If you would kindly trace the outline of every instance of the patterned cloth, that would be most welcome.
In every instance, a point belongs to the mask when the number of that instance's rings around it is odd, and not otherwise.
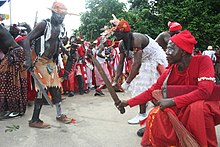
[[[24,114],[26,110],[27,96],[27,72],[23,67],[23,63],[25,59],[24,56],[23,48],[19,47],[17,47],[8,52],[0,63],[0,111],[9,111]]]

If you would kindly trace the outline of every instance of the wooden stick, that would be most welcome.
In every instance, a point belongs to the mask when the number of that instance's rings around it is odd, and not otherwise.
[[[112,98],[115,103],[116,108],[117,107],[120,112],[121,114],[125,113],[125,110],[123,106],[119,107],[116,106],[118,106],[121,102],[121,101],[118,97],[115,91],[106,75],[100,64],[94,56],[90,54],[88,54],[88,57],[91,58],[94,64],[98,70],[104,81],[106,85],[106,87],[107,87]]]

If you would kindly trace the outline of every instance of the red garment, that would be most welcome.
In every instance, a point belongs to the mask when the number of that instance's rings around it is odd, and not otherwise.
[[[34,101],[36,97],[36,91],[34,85],[35,84],[32,84],[31,80],[31,76],[29,71],[27,71],[27,100]]]
[[[84,85],[83,83],[84,87],[82,88],[86,89],[87,77],[86,69],[86,65],[84,62],[83,64],[79,64],[75,65],[78,66],[75,68],[78,68],[79,66],[82,75],[83,81]],[[78,87],[79,88],[78,80],[77,80],[75,76],[75,91],[79,91]]]
[[[24,40],[26,37],[27,36],[20,36],[20,35],[16,37],[15,40],[17,42]]]
[[[72,67],[71,71],[70,71],[68,76],[68,80],[63,80],[65,81],[61,82],[63,90],[63,91],[67,92],[65,91],[74,91],[75,89],[75,85],[74,87],[75,81],[75,74],[74,70],[75,64],[73,64]],[[63,77],[65,70],[63,69],[62,68],[60,74],[59,72],[59,77]],[[66,62],[63,62],[64,66],[65,68],[66,66]]]
[[[87,78],[86,69],[86,63],[82,61],[78,61],[80,62],[76,65],[76,69],[78,69],[79,66],[82,76],[84,85],[83,83],[84,86],[84,89],[86,89]],[[85,57],[85,50],[83,46],[82,45],[78,47],[77,50],[80,57],[83,58]],[[75,80],[75,90],[78,91],[78,80]]]
[[[116,29],[116,31],[125,32],[130,32],[131,29],[129,23],[123,19],[119,22],[119,23]]]
[[[79,56],[83,57],[85,54],[85,50],[83,46],[79,46],[77,49]]]
[[[220,124],[220,103],[217,101],[209,101],[208,99],[212,92],[215,85],[213,81],[209,80],[204,80],[198,81],[198,78],[206,77],[207,78],[214,77],[214,71],[213,67],[212,62],[209,57],[201,56],[193,56],[190,63],[188,67],[185,71],[179,72],[177,65],[173,65],[161,75],[156,83],[149,89],[145,91],[139,95],[127,101],[131,107],[141,104],[143,104],[153,99],[152,95],[152,91],[157,89],[161,89],[164,81],[167,76],[169,71],[173,68],[169,78],[166,85],[197,85],[198,89],[186,94],[179,96],[174,97],[174,99],[176,106],[170,108],[176,113],[179,120],[181,121],[188,131],[190,131],[200,145],[201,146],[217,147],[217,142],[214,125]],[[147,128],[142,139],[141,145],[144,146],[150,145],[151,146],[156,146],[163,147],[172,145],[179,146],[178,140],[172,126],[166,113],[157,109],[153,109],[148,116],[146,122]]]

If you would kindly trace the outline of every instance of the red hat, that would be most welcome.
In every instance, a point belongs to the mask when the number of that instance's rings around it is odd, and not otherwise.
[[[185,51],[191,54],[192,54],[194,47],[195,44],[197,43],[194,37],[188,30],[185,30],[181,32],[177,34],[176,34],[169,39],[180,48]]]
[[[108,47],[112,45],[112,43],[110,39],[106,39],[106,42]]]
[[[63,15],[68,14],[67,9],[65,5],[59,2],[55,1],[53,4],[52,8],[48,8],[51,10],[59,14],[65,14]]]
[[[119,23],[116,29],[116,31],[125,32],[130,32],[131,29],[129,23],[123,19],[119,22]]]
[[[177,22],[170,22],[169,20],[168,24],[169,30],[170,32],[174,32],[178,30],[181,30],[182,28],[181,24]]]

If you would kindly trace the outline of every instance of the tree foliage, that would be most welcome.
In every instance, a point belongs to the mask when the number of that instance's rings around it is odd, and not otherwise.
[[[157,34],[168,29],[167,26],[168,21],[176,21],[182,24],[183,29],[187,29],[191,31],[196,38],[197,42],[198,42],[197,46],[201,48],[206,49],[208,45],[219,46],[220,44],[220,40],[218,35],[220,34],[220,0],[211,0],[213,1],[205,0],[206,1],[200,0],[145,0],[128,0],[132,4],[130,10],[131,11],[139,11],[135,13],[140,15],[138,16],[143,16],[145,13],[145,17],[140,20],[146,26],[140,26],[138,31],[143,33],[146,29],[147,34],[154,38],[156,34]],[[148,12],[143,12],[144,8],[148,10]]]
[[[167,26],[168,21],[176,21],[182,24],[184,30],[187,29],[195,36],[198,43],[198,45],[196,46],[206,49],[209,44],[215,47],[220,46],[220,40],[219,36],[220,32],[220,0],[128,0],[130,7],[127,12],[125,8],[125,4],[118,2],[118,0],[86,0],[87,12],[83,13],[81,20],[82,26],[81,24],[80,30],[86,38],[90,40],[94,40],[94,38],[98,37],[101,32],[100,30],[104,25],[108,25],[112,18],[111,14],[115,14],[119,18],[123,18],[128,21],[131,26],[132,31],[136,32],[145,33],[154,38],[161,32],[169,30]]]
[[[109,21],[112,19],[112,14],[115,14],[120,16],[125,14],[125,4],[123,3],[118,2],[118,0],[86,0],[86,7],[87,11],[81,15],[81,24],[82,24],[79,29],[79,30],[87,40],[91,40],[91,41],[95,39],[99,36],[102,31],[100,29],[104,27],[106,25],[110,25]]]

